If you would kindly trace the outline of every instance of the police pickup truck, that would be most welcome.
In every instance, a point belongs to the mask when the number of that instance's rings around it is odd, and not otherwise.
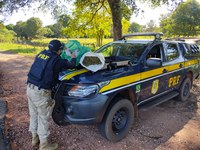
[[[123,36],[121,40],[116,41],[106,44],[95,52],[104,54],[106,67],[94,73],[86,69],[81,69],[65,73],[60,79],[61,83],[58,88],[55,94],[55,99],[56,103],[52,115],[54,122],[59,125],[78,124],[97,124],[100,132],[105,138],[113,142],[119,141],[127,135],[137,115],[139,109],[147,109],[162,103],[173,98],[182,101],[186,101],[189,96],[193,81],[199,76],[200,66],[199,48],[197,44],[193,43],[187,43],[182,40],[161,40],[161,33],[137,33]],[[137,36],[153,36],[154,40],[133,40],[129,38]]]

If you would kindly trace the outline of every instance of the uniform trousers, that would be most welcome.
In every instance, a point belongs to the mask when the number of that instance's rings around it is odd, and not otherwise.
[[[50,133],[49,126],[49,120],[52,113],[53,108],[55,103],[53,99],[51,97],[51,90],[41,89],[40,89],[36,86],[32,84],[28,84],[27,87],[27,91],[28,103],[30,118],[29,131],[33,134],[37,134],[39,137],[41,143],[46,141]]]

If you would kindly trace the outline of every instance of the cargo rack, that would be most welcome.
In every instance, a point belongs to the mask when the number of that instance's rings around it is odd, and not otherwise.
[[[126,40],[127,37],[140,36],[154,36],[155,39],[153,40],[161,40],[161,36],[163,36],[163,33],[152,32],[142,33],[138,32],[138,33],[127,34],[123,35],[121,39],[119,40]]]
[[[177,38],[167,38],[164,40],[168,40],[173,41],[171,40],[176,41],[181,41],[185,42],[191,40],[189,41],[199,42],[200,40],[200,38],[198,37],[179,37]]]

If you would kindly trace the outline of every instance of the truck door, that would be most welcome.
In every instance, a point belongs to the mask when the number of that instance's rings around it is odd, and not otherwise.
[[[168,71],[168,66],[165,66],[164,63],[165,59],[164,58],[164,49],[162,43],[159,44],[155,45],[154,45],[147,54],[144,59],[147,59],[143,61],[145,61],[150,58],[153,58],[160,59],[162,63],[162,66],[158,67],[148,67],[146,63],[145,62],[141,72],[141,85],[140,100],[138,101],[148,100],[148,99],[161,94],[165,92],[169,89],[165,88],[168,86],[168,78],[167,73],[168,75],[167,69]]]
[[[168,77],[166,78],[167,82],[167,84],[165,88],[165,90],[169,90],[171,91],[179,88],[180,85],[185,76],[184,62],[184,58],[179,48],[178,43],[169,42],[165,42],[163,43],[164,53],[164,61],[163,65],[165,66],[167,71],[167,75]]]

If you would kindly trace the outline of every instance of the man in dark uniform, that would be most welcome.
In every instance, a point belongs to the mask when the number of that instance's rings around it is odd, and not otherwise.
[[[63,44],[58,40],[53,40],[48,44],[49,50],[44,50],[37,55],[34,61],[28,74],[27,87],[27,92],[28,102],[30,117],[30,121],[29,130],[32,134],[32,146],[36,146],[39,142],[40,143],[39,148],[41,150],[53,150],[57,149],[58,145],[56,143],[52,144],[48,142],[48,137],[50,133],[49,128],[49,119],[54,105],[54,101],[51,97],[52,89],[56,84],[58,82],[58,78],[59,72],[63,70],[64,69],[71,69],[75,68],[76,59],[75,58],[75,54],[71,55],[72,59],[70,62],[61,58],[60,56],[61,52],[63,49]]]

